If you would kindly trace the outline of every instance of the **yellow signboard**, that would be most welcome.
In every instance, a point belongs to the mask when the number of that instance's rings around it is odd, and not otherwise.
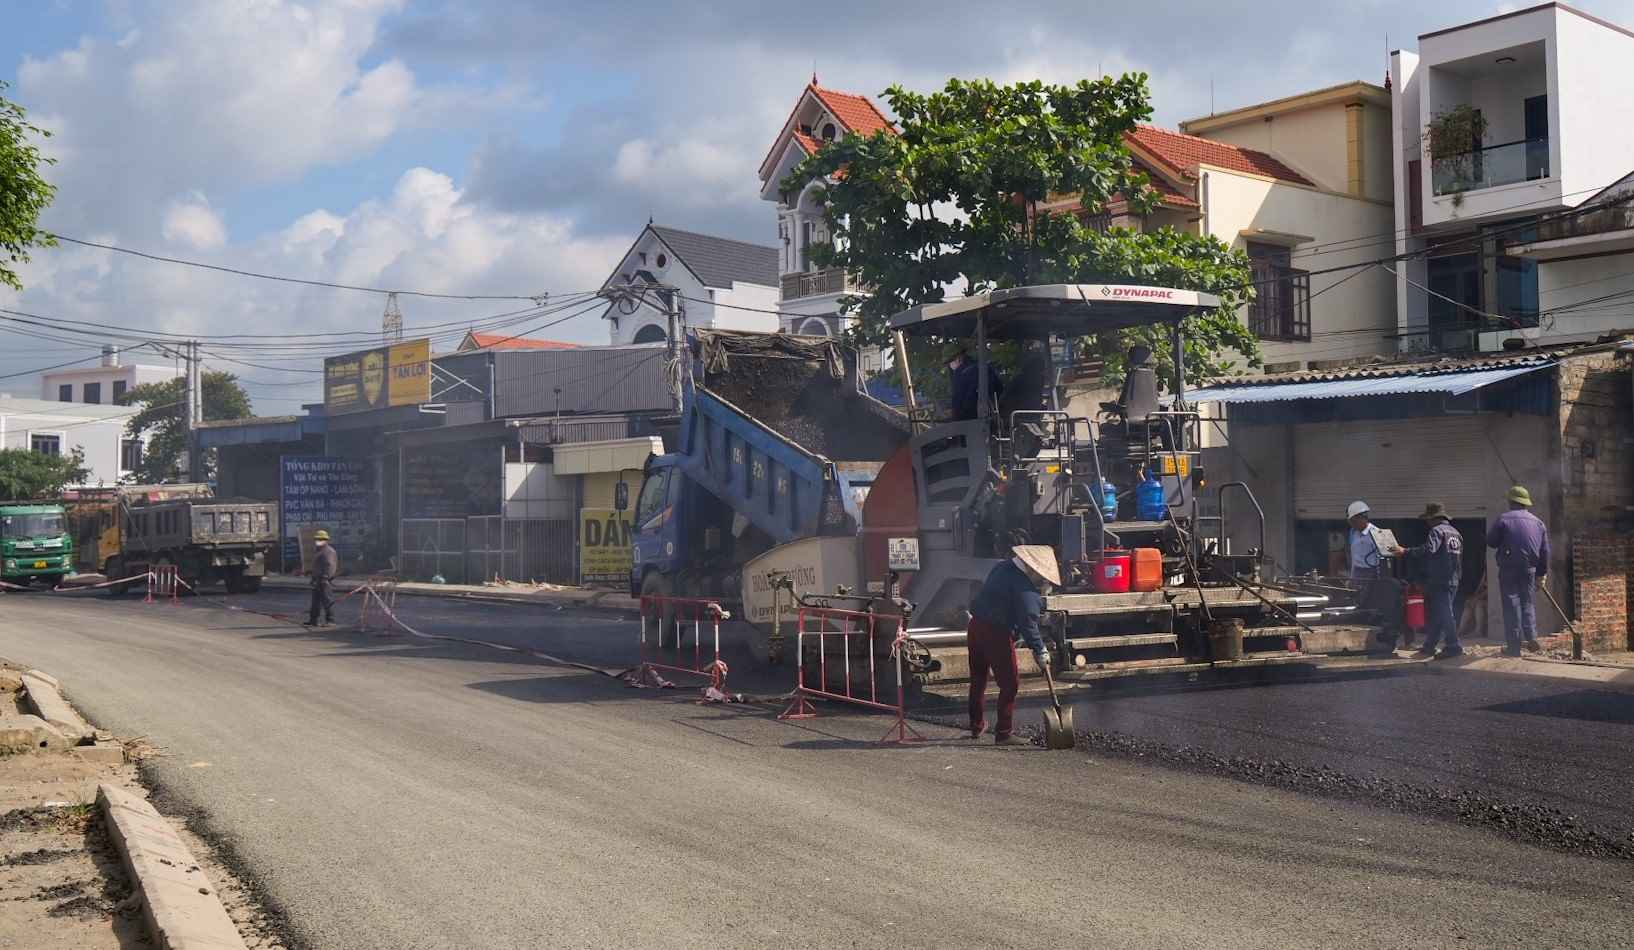
[[[1164,453],[1158,456],[1158,472],[1163,475],[1173,475],[1177,474],[1182,477],[1189,477],[1191,470],[1191,459],[1189,455],[1181,453]]]
[[[431,400],[430,340],[422,339],[325,359],[325,409],[333,414],[424,403]]]
[[[586,585],[615,583],[628,584],[632,565],[632,525],[627,512],[609,508],[580,508],[579,539],[581,582]]]

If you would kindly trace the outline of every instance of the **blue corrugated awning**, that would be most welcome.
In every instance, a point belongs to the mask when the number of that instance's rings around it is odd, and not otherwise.
[[[1238,404],[1432,393],[1463,395],[1481,388],[1554,366],[1552,361],[1521,366],[1460,372],[1426,373],[1402,376],[1256,385],[1219,385],[1186,392],[1186,401],[1192,403],[1231,403]]]

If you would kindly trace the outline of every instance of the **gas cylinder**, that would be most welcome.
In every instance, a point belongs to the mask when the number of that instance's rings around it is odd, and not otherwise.
[[[1136,488],[1137,518],[1142,521],[1166,521],[1167,505],[1164,488],[1161,481],[1154,472],[1147,470],[1145,479]]]
[[[1404,622],[1407,627],[1412,630],[1422,630],[1426,624],[1424,592],[1417,585],[1407,585],[1405,599]]]

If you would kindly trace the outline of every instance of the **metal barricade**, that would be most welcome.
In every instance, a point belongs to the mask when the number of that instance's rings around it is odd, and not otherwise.
[[[875,613],[803,606],[797,618],[797,681],[790,703],[778,717],[783,720],[812,718],[817,715],[812,698],[849,703],[896,715],[896,721],[880,742],[911,742],[925,739],[906,722],[903,670],[903,647],[907,640],[906,629],[898,617],[883,617]],[[876,636],[880,620],[899,622],[885,658],[892,670],[893,679],[887,679],[883,692]],[[808,680],[807,652],[810,641],[815,641],[816,686]],[[835,689],[831,684],[831,672],[840,676],[843,685]],[[866,672],[866,680],[857,679]]]
[[[179,592],[184,583],[179,576],[179,568],[172,564],[161,564],[152,566],[147,575],[147,594],[143,603],[153,604],[156,598],[169,598],[173,605],[179,604]]]
[[[645,682],[655,670],[707,677],[714,688],[724,690],[728,668],[720,656],[720,622],[731,615],[711,599],[653,596],[641,596],[638,677]],[[704,649],[705,623],[711,643],[708,651]],[[689,629],[691,633],[690,654],[686,640]]]

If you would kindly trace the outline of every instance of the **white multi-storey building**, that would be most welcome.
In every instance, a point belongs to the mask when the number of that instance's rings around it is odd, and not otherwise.
[[[42,374],[40,399],[50,401],[113,405],[128,391],[145,384],[167,381],[181,375],[172,367],[122,363],[117,349],[109,345],[102,347],[101,365],[85,368],[62,369]]]
[[[1630,325],[1626,314],[1580,309],[1582,303],[1634,285],[1624,271],[1607,274],[1605,262],[1550,268],[1552,285],[1544,288],[1538,262],[1576,256],[1569,247],[1538,248],[1557,239],[1570,210],[1601,197],[1634,167],[1634,31],[1555,2],[1420,35],[1417,50],[1392,53],[1396,250],[1403,260],[1396,269],[1398,322],[1408,348],[1438,351],[1495,350],[1513,338],[1532,343],[1571,340]],[[1467,149],[1437,138],[1427,128],[1471,133]]]
[[[808,182],[795,196],[782,194],[782,181],[802,160],[851,131],[863,136],[895,128],[868,97],[819,87],[815,76],[802,93],[759,168],[762,199],[776,203],[778,214],[778,303],[783,331],[808,335],[838,335],[849,322],[839,314],[839,298],[858,291],[842,268],[817,268],[811,253],[813,247],[829,240],[820,195],[822,181]]]
[[[653,224],[650,220],[602,287],[656,285],[674,290],[650,293],[635,306],[610,305],[603,315],[609,326],[609,343],[614,346],[665,342],[668,337],[668,305],[680,310],[685,327],[772,332],[779,330],[777,311],[777,255],[776,248]]]

